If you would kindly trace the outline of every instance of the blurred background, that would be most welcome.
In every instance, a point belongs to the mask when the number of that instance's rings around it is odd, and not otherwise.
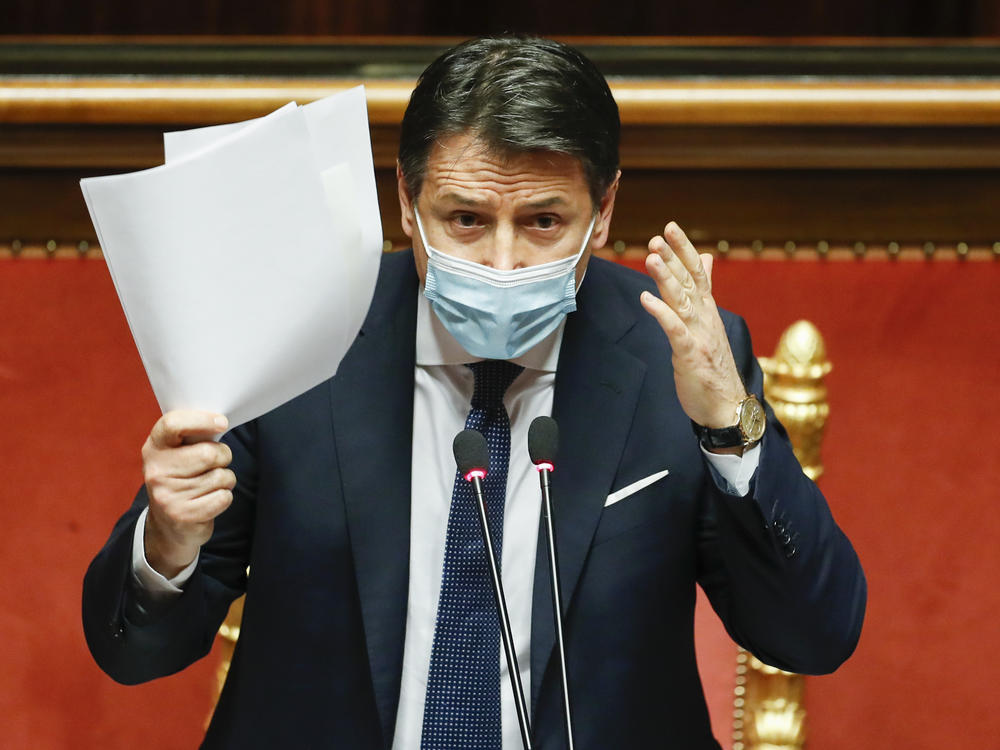
[[[644,0],[623,0],[613,3],[572,3],[565,0],[520,0],[472,5],[454,0],[416,0],[402,5],[387,2],[294,0],[271,4],[260,0],[214,0],[172,3],[169,11],[162,5],[113,0],[66,3],[55,1],[8,0],[4,34],[324,35],[449,35],[464,36],[513,31],[546,35],[682,36],[825,37],[986,37],[1000,33],[1000,10],[995,0],[957,0],[935,3],[912,0],[885,0],[876,4],[857,0],[807,0],[772,0],[767,3],[738,3],[714,0],[655,3]]]
[[[1000,596],[997,589],[1000,461],[991,430],[999,423],[1000,313],[1000,1],[953,2],[784,0],[753,4],[717,0],[487,3],[292,0],[173,2],[6,0],[0,22],[0,459],[4,480],[0,494],[0,644],[0,748],[177,748],[197,746],[210,710],[222,648],[180,675],[139,687],[119,687],[97,669],[84,646],[79,610],[82,573],[141,482],[139,449],[158,412],[79,192],[79,178],[160,165],[161,132],[247,118],[365,83],[387,252],[404,247],[393,178],[398,123],[417,74],[441,51],[465,36],[509,31],[556,36],[581,46],[608,76],[623,115],[622,186],[606,257],[639,268],[647,239],[677,219],[704,252],[716,253],[715,289],[721,303],[748,318],[759,356],[773,355],[783,330],[801,318],[816,324],[833,368],[825,378],[830,414],[822,444],[822,489],[863,560],[870,586],[868,619],[856,655],[834,676],[805,679],[803,698],[784,681],[769,696],[771,715],[785,717],[769,749],[995,748]],[[725,748],[764,747],[748,697],[752,672],[704,606],[698,615],[699,655],[717,735]]]

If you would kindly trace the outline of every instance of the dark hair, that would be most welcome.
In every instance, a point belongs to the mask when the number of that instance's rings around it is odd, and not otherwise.
[[[618,109],[605,79],[593,63],[574,48],[548,39],[507,36],[471,39],[447,51],[428,66],[420,76],[403,117],[398,160],[412,198],[419,196],[430,150],[437,140],[464,133],[473,134],[498,155],[508,157],[523,153],[550,151],[569,155],[580,160],[593,202],[597,206],[618,172],[620,124]]]

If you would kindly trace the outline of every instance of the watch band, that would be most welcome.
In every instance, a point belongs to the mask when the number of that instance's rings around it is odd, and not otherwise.
[[[719,449],[730,448],[744,445],[744,437],[738,424],[730,427],[722,428],[708,428],[691,420],[692,428],[702,445],[707,449]]]
[[[703,446],[707,449],[724,449],[742,446],[746,447],[761,439],[766,426],[766,419],[762,405],[756,396],[751,393],[746,396],[737,407],[736,424],[732,426],[723,428],[709,428],[692,421],[692,428]]]

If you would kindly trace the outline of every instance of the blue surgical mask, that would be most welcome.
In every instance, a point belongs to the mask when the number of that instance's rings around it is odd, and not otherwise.
[[[513,359],[524,354],[557,328],[567,314],[576,309],[575,268],[588,244],[596,221],[595,214],[578,252],[572,256],[543,264],[511,270],[500,270],[449,255],[435,249],[427,242],[419,215],[415,210],[417,228],[428,257],[424,293],[442,324],[470,355],[491,359]]]

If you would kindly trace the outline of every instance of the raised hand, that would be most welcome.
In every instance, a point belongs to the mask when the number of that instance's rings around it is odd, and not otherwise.
[[[648,244],[649,254],[646,259],[647,271],[657,284],[661,299],[645,291],[641,296],[641,304],[659,323],[670,340],[677,393],[682,407],[691,419],[701,425],[713,428],[729,427],[735,424],[738,405],[746,395],[712,292],[711,275],[713,257],[707,254],[700,255],[677,224],[671,221],[665,228],[662,236],[653,237]]]
[[[144,539],[146,558],[152,568],[168,578],[173,577],[194,560],[200,548],[211,536],[215,518],[231,505],[236,479],[234,473],[227,468],[233,457],[228,445],[213,442],[213,437],[224,431],[228,424],[224,416],[201,411],[171,411],[163,415],[155,424],[142,449],[144,478],[149,498],[149,509],[146,521]]]

